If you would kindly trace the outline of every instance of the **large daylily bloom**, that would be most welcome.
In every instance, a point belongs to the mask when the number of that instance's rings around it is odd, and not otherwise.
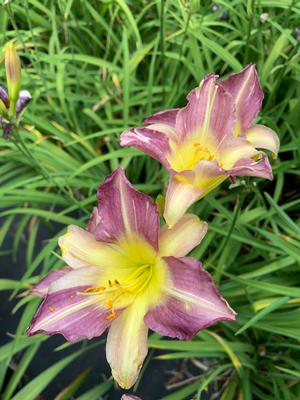
[[[235,314],[218,292],[210,276],[197,260],[186,256],[202,239],[207,229],[207,224],[193,215],[186,215],[171,229],[159,226],[159,216],[154,201],[146,195],[136,191],[126,178],[123,170],[119,168],[100,185],[98,192],[99,208],[95,208],[87,230],[74,226],[70,226],[67,233],[58,240],[67,267],[51,273],[34,288],[33,292],[45,298],[37,312],[28,330],[28,334],[44,333],[48,334],[61,333],[69,341],[74,342],[81,338],[90,339],[101,334],[109,327],[106,350],[107,359],[111,366],[113,375],[122,388],[130,388],[136,380],[147,351],[147,334],[149,328],[161,334],[182,339],[190,339],[200,330],[218,321],[234,319]]]
[[[263,93],[260,87],[255,65],[249,65],[239,73],[231,75],[227,80],[217,82],[218,75],[211,74],[205,77],[197,88],[192,90],[187,97],[188,103],[183,109],[172,109],[157,113],[145,120],[143,128],[134,128],[124,132],[121,136],[121,146],[133,146],[144,151],[162,163],[170,173],[171,177],[167,190],[164,216],[168,226],[173,226],[184,213],[190,205],[204,196],[229,176],[256,176],[272,179],[272,170],[267,155],[256,149],[266,149],[277,155],[279,144],[278,136],[270,129],[261,125],[251,125],[260,110],[263,98]]]

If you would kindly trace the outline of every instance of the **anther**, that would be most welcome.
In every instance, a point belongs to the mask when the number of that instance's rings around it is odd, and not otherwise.
[[[55,310],[55,308],[51,306],[49,306],[49,310],[50,312],[54,312]]]
[[[74,299],[74,295],[70,295],[69,297],[72,301]]]
[[[117,312],[113,311],[105,318],[110,321],[111,320],[115,319],[116,315],[116,313]]]
[[[107,302],[106,300],[106,309],[108,310],[112,309],[113,305],[113,301],[112,300],[108,300]]]
[[[90,287],[88,288],[82,291],[84,292],[84,293],[95,292],[95,288],[94,287]]]

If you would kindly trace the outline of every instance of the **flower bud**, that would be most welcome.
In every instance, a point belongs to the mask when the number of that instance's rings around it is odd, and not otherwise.
[[[0,112],[1,116],[6,117],[7,113],[7,109],[3,101],[0,99]]]
[[[19,95],[21,78],[21,68],[20,59],[12,43],[8,43],[5,47],[5,63],[7,82],[9,99],[10,101],[10,114],[14,114],[15,110],[16,103]]]

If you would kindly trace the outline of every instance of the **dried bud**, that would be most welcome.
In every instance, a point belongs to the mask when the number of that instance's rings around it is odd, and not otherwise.
[[[21,66],[20,59],[12,43],[8,43],[5,47],[5,64],[7,81],[8,89],[8,93],[10,104],[10,114],[14,114],[15,110],[16,103],[19,96],[21,77]]]
[[[8,139],[10,134],[13,129],[13,124],[6,122],[1,119],[1,121],[0,121],[3,131],[3,138],[7,140]]]

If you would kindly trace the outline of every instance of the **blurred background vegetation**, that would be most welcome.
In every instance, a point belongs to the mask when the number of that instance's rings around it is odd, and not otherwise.
[[[57,239],[70,223],[85,225],[94,204],[97,185],[112,170],[121,164],[137,188],[155,197],[164,190],[168,176],[158,163],[134,149],[120,149],[118,136],[126,127],[140,125],[144,117],[165,108],[184,106],[186,94],[208,73],[214,71],[224,77],[251,62],[256,63],[265,95],[263,108],[258,121],[277,131],[281,141],[279,157],[272,161],[275,177],[273,182],[252,178],[239,180],[232,186],[228,180],[195,206],[192,211],[210,222],[209,231],[203,243],[192,254],[203,261],[206,269],[212,274],[222,293],[239,314],[235,323],[222,323],[199,333],[191,343],[151,336],[149,356],[135,390],[145,400],[215,399],[228,400],[298,400],[300,396],[300,257],[299,196],[300,138],[300,2],[293,0],[234,0],[230,1],[136,0],[6,0],[0,7],[0,47],[10,40],[15,41],[23,66],[22,88],[30,91],[34,99],[25,113],[20,133],[21,143],[0,139],[0,241],[1,245],[0,386],[3,400],[63,399],[94,400],[104,398],[119,399],[122,392],[114,387],[105,359],[103,338],[71,345],[56,335],[49,339],[41,335],[27,338],[24,333],[39,301],[28,294],[30,287],[49,271],[63,266],[57,247]],[[5,83],[4,63],[0,72],[1,83]]]

